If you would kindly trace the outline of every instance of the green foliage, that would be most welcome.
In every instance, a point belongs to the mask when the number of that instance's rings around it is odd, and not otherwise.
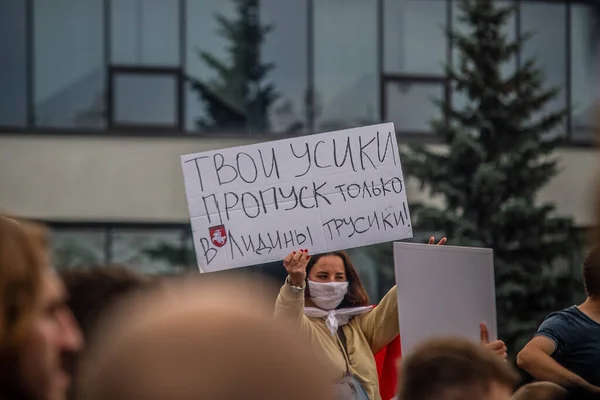
[[[494,248],[499,332],[513,354],[531,337],[540,322],[548,313],[571,304],[575,292],[579,289],[568,265],[580,248],[571,219],[558,217],[552,204],[539,202],[536,195],[557,174],[559,166],[554,151],[559,143],[556,133],[561,127],[568,110],[550,111],[545,107],[560,91],[556,88],[545,88],[543,73],[533,60],[522,60],[518,68],[508,75],[502,73],[502,66],[509,62],[515,63],[529,34],[524,34],[510,42],[502,30],[515,8],[498,8],[493,0],[460,0],[460,22],[469,28],[467,32],[450,31],[448,35],[459,54],[456,66],[449,65],[446,70],[454,93],[462,94],[467,100],[464,106],[458,107],[438,102],[443,117],[432,122],[433,130],[447,146],[447,151],[424,146],[412,146],[402,155],[403,169],[433,195],[445,200],[442,208],[426,204],[412,204],[411,211],[413,222],[420,230],[441,232],[449,238],[449,244]]]
[[[248,130],[267,131],[269,127],[269,109],[279,96],[273,84],[263,83],[269,72],[275,67],[273,63],[263,63],[261,59],[261,48],[266,36],[274,27],[260,24],[260,0],[231,0],[235,3],[236,17],[229,19],[222,15],[216,15],[219,26],[218,34],[228,40],[228,57],[226,61],[218,59],[214,54],[199,50],[199,55],[205,65],[216,73],[217,79],[208,84],[196,79],[192,79],[192,88],[197,92],[206,109],[206,116],[197,121],[198,128],[205,131]]]

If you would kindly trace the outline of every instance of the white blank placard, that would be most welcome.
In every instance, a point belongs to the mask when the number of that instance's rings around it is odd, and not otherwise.
[[[403,354],[410,352],[417,344],[426,339],[441,336],[459,336],[479,343],[480,337],[479,324],[484,321],[488,327],[490,340],[497,339],[497,331],[493,253],[493,249],[432,245],[396,242],[394,246],[394,257],[398,296],[401,345]]]

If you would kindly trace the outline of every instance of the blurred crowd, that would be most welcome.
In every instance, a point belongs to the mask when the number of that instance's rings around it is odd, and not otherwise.
[[[397,290],[394,286],[375,308],[371,303],[346,252],[312,255],[308,249],[299,249],[282,260],[289,277],[276,285],[281,286],[276,301],[270,297],[273,282],[247,282],[238,276],[211,274],[170,277],[144,276],[124,266],[100,266],[58,273],[52,264],[48,233],[44,226],[7,215],[0,216],[0,399],[62,400],[167,399],[360,399],[391,400],[383,397],[374,355],[398,337]],[[600,392],[600,249],[594,247],[584,263],[583,274],[587,299],[583,304],[551,313],[517,357],[517,364],[536,380],[523,386],[519,374],[506,358],[507,349],[501,340],[488,341],[485,324],[481,328],[481,344],[454,337],[431,338],[397,360],[393,398],[402,400],[505,399],[539,399],[596,398]]]

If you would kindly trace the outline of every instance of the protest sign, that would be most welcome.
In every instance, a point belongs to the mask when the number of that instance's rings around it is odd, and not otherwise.
[[[478,343],[480,339],[480,322],[487,323],[490,340],[497,340],[497,330],[493,254],[492,249],[448,246],[441,246],[410,243],[394,243],[394,252],[395,274],[397,283],[401,344],[402,352],[406,354],[420,342],[426,339],[439,336],[459,336]]]
[[[412,237],[410,218],[394,127],[392,123],[376,125],[280,140],[245,146],[182,156],[181,161],[197,259],[201,272],[209,272],[281,260],[291,251],[305,248],[314,254]]]

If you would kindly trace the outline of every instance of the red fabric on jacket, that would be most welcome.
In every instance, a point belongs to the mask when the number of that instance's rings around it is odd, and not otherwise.
[[[388,400],[396,395],[397,383],[397,362],[401,355],[400,336],[397,336],[394,340],[376,354],[375,354],[379,383],[380,394],[383,400]]]

